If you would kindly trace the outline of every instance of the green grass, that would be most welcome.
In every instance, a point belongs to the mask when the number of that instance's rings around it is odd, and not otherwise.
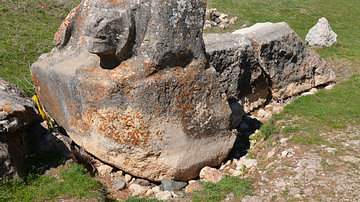
[[[267,122],[265,123],[261,126],[260,131],[262,135],[262,137],[266,140],[268,140],[271,136],[279,133],[279,131],[278,126],[277,126],[274,124],[270,122]]]
[[[35,92],[32,87],[31,77],[29,69],[31,64],[36,61],[41,54],[49,52],[54,46],[52,42],[55,33],[67,15],[81,0],[2,0],[0,6],[0,13],[1,17],[0,26],[1,31],[0,40],[0,56],[1,60],[0,67],[0,77],[18,86],[30,95],[34,94]]]
[[[218,183],[206,182],[201,181],[200,183],[204,186],[204,190],[202,190],[194,192],[193,199],[194,202],[202,201],[207,202],[214,201],[220,201],[224,199],[225,199],[226,195],[230,193],[234,194],[236,198],[243,197],[247,195],[252,195],[251,191],[253,188],[248,179],[244,179],[237,177],[226,177],[219,181]]]
[[[308,132],[317,132],[316,129],[328,131],[332,129],[345,129],[350,125],[354,126],[356,125],[360,125],[360,75],[353,75],[350,80],[341,83],[337,85],[331,90],[320,90],[317,94],[313,95],[304,96],[297,99],[291,104],[286,106],[284,110],[281,114],[274,116],[278,120],[282,119],[286,116],[294,116],[296,115],[302,117],[302,123],[306,122],[306,124],[314,127],[308,127]],[[299,126],[296,128],[304,128]]]
[[[160,201],[154,198],[150,198],[134,197],[130,197],[126,199],[125,198],[124,202],[157,202]]]
[[[236,26],[231,27],[223,32],[230,32],[239,29],[243,24],[252,25],[259,22],[271,22],[275,23],[284,21],[300,36],[303,42],[309,29],[314,26],[321,17],[325,17],[329,22],[333,30],[338,36],[338,42],[334,47],[315,50],[323,57],[336,59],[339,58],[346,58],[356,63],[360,63],[360,38],[358,35],[360,28],[360,11],[359,2],[356,0],[305,0],[298,1],[290,0],[259,0],[255,1],[241,0],[208,0],[208,7],[216,8],[221,12],[228,14],[231,17],[238,17],[238,21],[236,22]],[[212,33],[215,29],[210,30]]]
[[[100,189],[102,185],[97,181],[93,179],[87,174],[85,169],[80,165],[76,164],[72,164],[69,166],[65,166],[65,168],[60,170],[60,176],[63,181],[58,181],[55,177],[51,176],[43,175],[35,179],[25,183],[23,183],[16,181],[7,182],[0,187],[0,201],[39,201],[52,200],[59,197],[65,197],[86,198],[93,197],[98,198],[101,196],[95,191]]]
[[[274,119],[281,120],[291,117],[297,117],[296,121],[292,121],[290,125],[286,126],[282,131],[285,136],[289,136],[290,132],[293,136],[292,139],[295,143],[306,144],[320,144],[327,143],[323,137],[319,136],[320,133],[324,133],[336,131],[346,131],[349,126],[360,126],[360,74],[355,74],[347,81],[345,81],[337,85],[331,90],[320,90],[317,94],[313,95],[304,96],[297,99],[291,104],[286,106],[283,112],[274,116]],[[267,125],[264,125],[260,130],[271,131]],[[291,124],[295,124],[296,122],[296,126],[292,126]]]

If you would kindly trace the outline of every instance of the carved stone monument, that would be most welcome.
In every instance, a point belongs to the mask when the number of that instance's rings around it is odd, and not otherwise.
[[[231,113],[226,94],[220,91],[214,68],[210,66],[206,58],[202,32],[205,10],[205,0],[186,1],[182,0],[148,1],[136,0],[85,0],[73,10],[64,21],[55,36],[54,41],[56,47],[49,53],[41,56],[31,67],[32,76],[40,102],[48,113],[57,123],[65,128],[69,135],[76,143],[101,160],[136,176],[156,181],[167,179],[184,181],[197,177],[200,169],[206,166],[217,166],[227,156],[234,143],[236,135],[229,130],[231,122]]]

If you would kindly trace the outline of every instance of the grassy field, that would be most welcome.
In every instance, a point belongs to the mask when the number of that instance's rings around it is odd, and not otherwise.
[[[36,61],[41,54],[49,52],[54,46],[52,42],[55,33],[68,13],[81,1],[79,0],[1,0],[0,9],[1,15],[0,28],[1,26],[0,45],[0,55],[1,59],[0,68],[0,77],[18,86],[30,95],[35,93],[32,87],[32,83],[29,69],[31,64]]]
[[[304,40],[309,29],[322,17],[327,18],[332,28],[338,35],[338,42],[334,47],[313,49],[323,57],[331,62],[338,77],[339,84],[331,91],[322,90],[315,95],[302,97],[296,100],[293,104],[287,105],[282,113],[274,117],[273,122],[264,124],[260,130],[267,141],[274,141],[279,134],[290,137],[292,142],[305,145],[318,144],[326,144],[326,140],[319,136],[318,133],[333,131],[344,131],[360,125],[360,75],[360,17],[360,8],[358,0],[304,0],[300,1],[290,0],[259,0],[255,1],[239,0],[208,0],[208,7],[215,8],[231,17],[239,17],[236,25],[222,31],[213,28],[207,32],[232,32],[244,25],[250,26],[258,22],[278,22],[285,21]],[[78,4],[81,0],[2,0],[0,5],[1,19],[1,42],[0,46],[1,64],[0,77],[19,86],[30,95],[34,94],[29,69],[30,65],[42,54],[50,51],[53,47],[52,40],[54,34],[69,11]],[[59,175],[66,181],[59,184],[55,178],[48,176],[40,176],[25,183],[2,184],[0,191],[0,201],[38,200],[47,199],[47,196],[58,197],[67,196],[78,197],[98,197],[94,192],[84,193],[80,189],[95,190],[99,188],[97,184],[86,177],[88,187],[83,188],[75,184],[68,185],[73,177],[65,176],[77,176],[76,179],[82,179],[82,175],[88,177],[82,169],[77,167],[65,168]],[[225,197],[225,193],[232,192],[239,197],[250,193],[251,187],[247,181],[238,182],[232,178],[228,178],[217,185],[206,184],[203,192],[194,195],[194,201],[220,200]],[[69,187],[79,187],[78,193],[73,193]],[[145,201],[145,199],[132,198],[127,201]],[[234,185],[243,183],[244,190]],[[36,195],[28,195],[33,191]],[[37,194],[41,198],[36,198]]]

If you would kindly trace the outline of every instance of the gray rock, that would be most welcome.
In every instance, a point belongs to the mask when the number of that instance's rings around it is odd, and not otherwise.
[[[319,46],[323,47],[324,46],[328,47],[333,46],[336,42],[337,44],[337,35],[331,28],[326,18],[322,17],[324,18],[319,19],[316,25],[310,29],[307,35],[306,36],[305,40],[309,46]]]
[[[305,45],[294,31],[285,23],[281,22],[282,23],[271,24],[253,31],[245,32],[242,33],[250,40],[261,67],[270,83],[271,95],[275,100],[287,98],[310,89],[317,86],[335,82],[336,78],[335,73],[330,70],[331,65],[321,58],[318,54],[311,50],[307,49]]]
[[[64,127],[73,141],[101,160],[135,176],[155,181],[166,179],[185,181],[197,177],[200,169],[206,165],[213,166],[219,165],[228,154],[237,136],[230,131],[231,111],[225,92],[220,90],[215,69],[208,64],[202,37],[205,9],[205,1],[173,1],[167,4],[152,0],[148,1],[100,1],[90,0],[82,3],[69,14],[55,35],[54,42],[56,46],[50,53],[41,56],[31,67],[32,76],[40,101],[50,116],[60,125]]]
[[[115,177],[113,184],[111,185],[113,189],[114,188],[116,190],[121,190],[125,188],[126,184],[126,182],[124,182],[121,178],[117,177],[116,179]]]
[[[252,46],[250,40],[242,35],[204,35],[204,40],[210,63],[216,70],[219,74],[218,79],[220,83],[220,87],[221,91],[226,92],[228,96],[229,101],[233,114],[233,119],[241,120],[241,117],[252,110],[264,104],[268,96],[268,81],[263,71],[262,71]]]
[[[19,88],[13,84],[7,82],[0,77],[0,105],[1,109],[0,114],[0,132],[14,132],[18,129],[22,127],[30,125],[34,125],[42,121],[41,116],[37,108],[37,104],[31,98],[27,97],[26,93]]]
[[[187,183],[186,182],[182,182],[169,180],[161,180],[162,185],[161,183],[160,189],[164,191],[177,191],[181,189],[187,185]]]
[[[142,186],[150,186],[151,183],[147,180],[143,179],[136,179],[135,182],[136,183]]]
[[[31,99],[27,97],[26,93],[16,86],[0,78],[0,178],[6,180],[14,178],[22,177],[23,174],[24,162],[23,158],[26,154],[28,131],[32,126],[42,121],[42,118],[37,108],[37,104]]]

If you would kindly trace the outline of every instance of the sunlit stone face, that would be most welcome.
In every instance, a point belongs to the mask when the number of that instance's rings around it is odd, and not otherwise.
[[[104,9],[103,11],[99,11],[97,15],[91,16],[89,20],[85,23],[85,27],[84,31],[86,48],[89,52],[100,55],[116,55],[125,45],[129,38],[130,21],[125,10],[118,10]]]

